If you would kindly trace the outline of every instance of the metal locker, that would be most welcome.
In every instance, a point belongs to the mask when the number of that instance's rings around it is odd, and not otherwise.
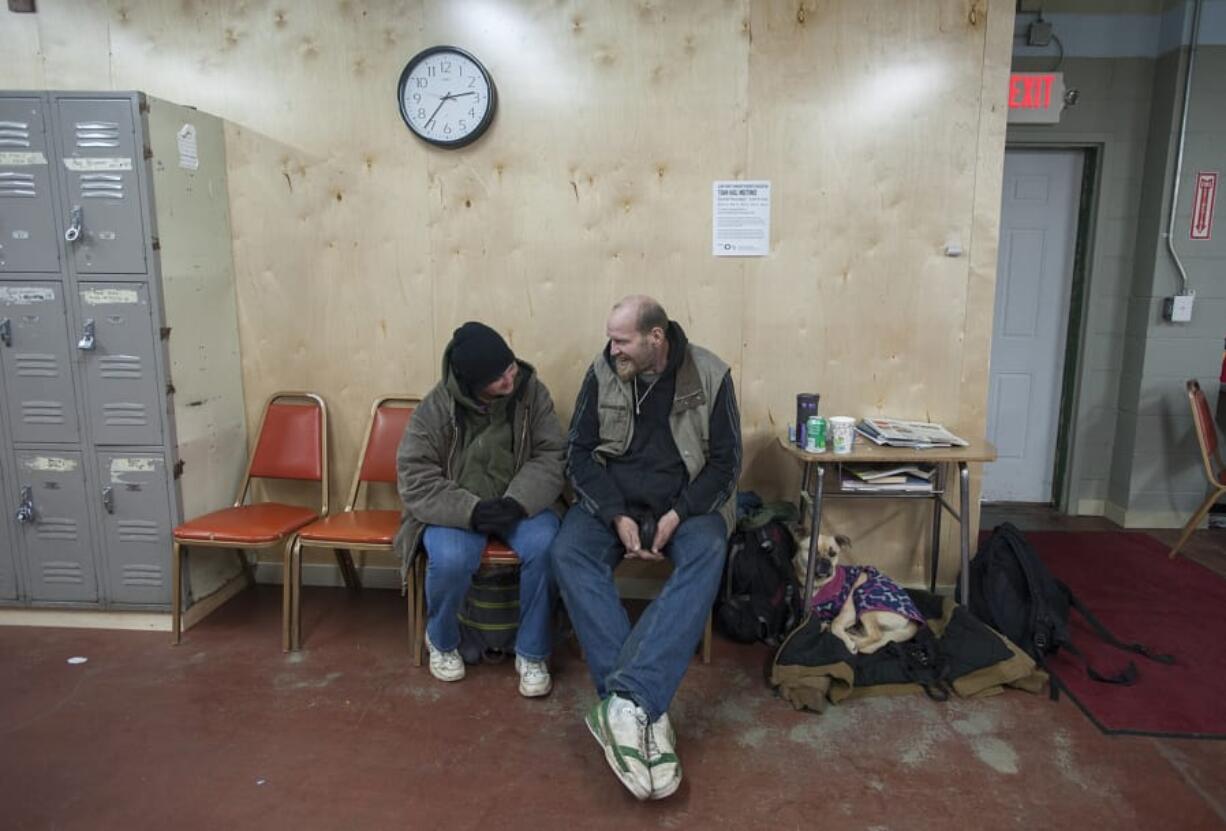
[[[112,602],[124,604],[164,605],[170,602],[169,562],[171,547],[171,517],[166,466],[162,455],[129,452],[99,453],[99,474],[103,479],[99,495],[103,509],[104,543],[106,550],[108,597]]]
[[[78,441],[79,433],[71,369],[65,299],[61,284],[53,282],[0,282],[0,365],[3,371],[8,413],[13,441],[21,443],[64,443]]]
[[[0,278],[12,272],[58,272],[60,245],[55,223],[50,162],[53,157],[48,147],[44,115],[45,101],[38,97],[0,98]]]
[[[157,379],[148,285],[138,283],[82,283],[79,287],[81,326],[77,347],[82,359],[86,383],[86,407],[95,445],[159,445],[162,441],[161,397]]]
[[[15,512],[19,538],[20,555],[24,557],[28,599],[35,601],[95,601],[98,596],[96,574],[89,541],[85,476],[80,453],[54,450],[19,450],[15,454],[18,505]]]
[[[64,235],[78,274],[141,274],[146,272],[146,245],[142,206],[137,168],[144,163],[143,146],[136,141],[133,119],[133,102],[129,99],[87,99],[60,97],[56,99],[60,152],[63,168]]]

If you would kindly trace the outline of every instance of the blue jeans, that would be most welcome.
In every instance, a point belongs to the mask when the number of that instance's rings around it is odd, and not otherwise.
[[[587,665],[601,699],[612,693],[636,702],[653,722],[666,712],[700,641],[717,592],[726,555],[725,521],[718,513],[693,516],[681,523],[664,551],[675,567],[657,598],[650,603],[632,629],[613,580],[613,569],[624,559],[624,548],[613,529],[578,505],[567,512],[552,549],[553,569],[566,607],[586,655]]]
[[[458,613],[470,586],[472,575],[477,571],[487,540],[487,536],[470,530],[439,526],[427,526],[423,539],[427,557],[425,592],[428,612],[427,631],[432,645],[443,652],[457,649],[460,639]],[[552,511],[546,510],[532,517],[519,521],[506,541],[520,558],[520,619],[516,642],[516,654],[530,660],[544,660],[550,656],[552,644],[551,610],[553,593],[549,552],[560,522]]]

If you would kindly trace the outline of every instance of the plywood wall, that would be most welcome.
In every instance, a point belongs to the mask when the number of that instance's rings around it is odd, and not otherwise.
[[[0,88],[137,88],[226,118],[244,380],[251,424],[265,395],[278,388],[318,389],[334,408],[335,488],[344,492],[370,398],[387,391],[425,392],[438,377],[440,352],[454,326],[478,318],[504,331],[519,355],[537,365],[567,419],[585,366],[601,345],[607,307],[622,294],[643,290],[659,297],[695,340],[714,349],[733,365],[744,420],[747,484],[775,497],[794,487],[799,475],[771,444],[790,418],[796,391],[821,391],[823,412],[931,417],[975,434],[983,431],[1013,3],[1002,0],[721,0],[606,2],[599,0],[455,0],[434,2],[41,0],[36,16],[0,12]],[[414,140],[400,121],[394,93],[399,72],[416,50],[439,43],[461,45],[484,61],[499,85],[499,114],[486,138],[461,151],[435,151]],[[736,260],[710,257],[712,180],[770,178],[774,188],[772,252],[766,259]],[[925,536],[922,513],[897,507],[831,511],[829,522],[856,537],[873,559],[915,577]],[[944,256],[949,241],[962,244],[964,257]]]

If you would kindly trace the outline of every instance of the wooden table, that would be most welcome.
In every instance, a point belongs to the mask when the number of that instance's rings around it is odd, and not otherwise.
[[[811,499],[810,538],[804,596],[811,599],[814,587],[818,532],[820,528],[823,496],[823,481],[828,466],[852,463],[905,465],[928,464],[935,467],[933,491],[916,493],[898,492],[860,492],[832,494],[843,498],[901,499],[925,499],[933,502],[932,542],[930,561],[930,590],[935,590],[940,548],[940,529],[942,510],[948,511],[959,522],[961,550],[960,597],[965,604],[969,599],[970,526],[969,521],[970,479],[969,464],[995,461],[997,453],[994,447],[985,440],[972,441],[967,447],[920,449],[879,446],[857,434],[852,452],[844,454],[805,452],[781,436],[778,441],[785,452],[802,464],[801,492],[803,501],[806,496]],[[959,477],[960,510],[955,510],[944,498],[949,475],[955,467]]]

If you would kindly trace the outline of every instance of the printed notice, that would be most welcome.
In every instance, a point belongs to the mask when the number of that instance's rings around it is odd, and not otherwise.
[[[769,254],[770,234],[771,183],[767,181],[715,181],[713,187],[713,256],[765,256]]]
[[[198,145],[196,128],[191,123],[185,123],[177,133],[177,142],[179,158],[179,166],[184,169],[197,170],[199,166]]]
[[[0,166],[20,166],[43,165],[47,164],[46,158],[42,152],[25,152],[5,151],[0,153]]]

